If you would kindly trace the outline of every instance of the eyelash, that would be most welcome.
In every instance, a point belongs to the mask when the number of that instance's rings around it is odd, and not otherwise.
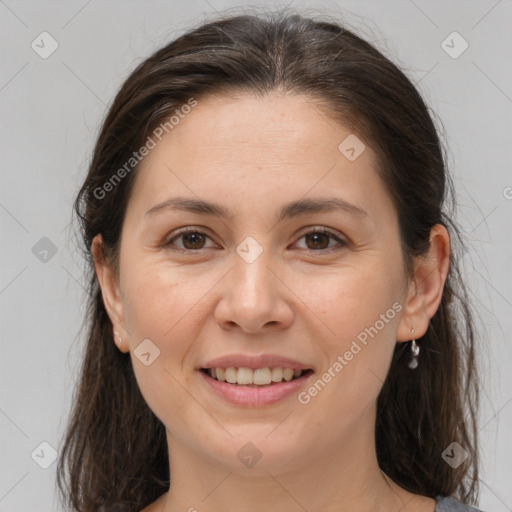
[[[328,253],[345,248],[348,244],[334,233],[328,229],[321,227],[323,228],[316,228],[301,235],[299,240],[310,234],[316,234],[318,233],[330,236],[333,239],[338,242],[339,246],[337,247],[332,247],[324,249],[302,249],[311,253]],[[173,246],[173,241],[189,233],[195,233],[206,236],[206,237],[212,239],[207,234],[197,229],[191,228],[184,228],[178,232],[164,244],[166,248],[184,253],[198,253],[205,248],[195,249],[187,249]]]

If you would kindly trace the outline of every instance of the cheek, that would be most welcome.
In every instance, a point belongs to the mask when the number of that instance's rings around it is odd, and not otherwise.
[[[182,429],[196,421],[197,411],[190,407],[190,397],[184,390],[187,386],[186,379],[182,372],[182,364],[197,335],[198,323],[194,321],[194,306],[205,292],[192,286],[190,282],[174,269],[164,268],[160,265],[141,265],[133,265],[122,280],[123,286],[123,302],[126,322],[130,339],[132,364],[139,388],[148,406],[171,431]],[[140,343],[148,338],[158,347],[159,355],[148,365],[143,364],[135,352]],[[150,353],[155,349],[149,348]]]
[[[203,291],[197,288],[186,276],[182,276],[180,272],[160,265],[133,266],[124,280],[124,298],[123,302],[126,322],[132,336],[136,338],[149,338],[161,343],[166,339],[173,338],[173,332],[179,332],[187,323],[187,317],[193,310],[194,304],[198,302]]]
[[[377,330],[388,332],[396,323],[401,296],[400,285],[400,275],[391,268],[384,268],[378,261],[372,262],[367,264],[363,264],[353,267],[345,267],[341,269],[335,269],[312,278],[304,279],[301,285],[296,285],[297,295],[304,297],[307,306],[324,325],[324,329],[328,334],[327,338],[340,343],[349,341],[356,338],[359,334],[377,323]],[[383,321],[380,315],[384,315]]]
[[[304,288],[301,292],[310,297],[306,302],[308,306],[322,322],[322,331],[327,333],[319,345],[326,356],[325,365],[318,376],[323,382],[318,384],[312,394],[323,395],[320,401],[324,400],[334,406],[332,414],[363,407],[375,399],[386,377],[396,340],[396,332],[402,308],[401,299],[401,275],[391,267],[387,268],[377,261],[357,268],[345,268],[333,275],[325,276],[310,282],[309,290]]]

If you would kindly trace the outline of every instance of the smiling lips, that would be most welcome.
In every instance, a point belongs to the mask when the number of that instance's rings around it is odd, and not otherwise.
[[[283,380],[288,382],[301,376],[304,371],[299,369],[294,370],[291,368],[276,367],[272,368],[266,367],[253,369],[245,367],[229,367],[225,368],[217,367],[208,370],[210,376],[215,379],[221,382],[227,382],[231,384],[246,385],[269,385],[282,382]]]
[[[217,358],[206,363],[201,369],[206,372],[214,379],[218,381],[241,385],[253,385],[264,386],[285,381],[288,382],[300,377],[304,373],[312,368],[297,361],[276,355],[269,354],[265,355],[253,356],[241,354],[234,354]]]
[[[276,355],[270,355],[250,356],[241,354],[221,357],[208,362],[198,369],[211,389],[225,400],[237,405],[257,406],[270,405],[296,392],[313,373],[313,369],[309,366],[297,361]]]

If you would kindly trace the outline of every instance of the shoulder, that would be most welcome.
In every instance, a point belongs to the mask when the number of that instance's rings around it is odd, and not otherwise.
[[[436,505],[435,512],[483,512],[483,511],[462,503],[453,497],[436,496]]]

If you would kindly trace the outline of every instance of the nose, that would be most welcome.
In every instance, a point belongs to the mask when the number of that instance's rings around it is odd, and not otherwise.
[[[256,260],[249,263],[237,255],[232,269],[224,282],[221,299],[216,306],[215,313],[216,320],[223,329],[232,330],[241,330],[246,333],[255,334],[266,332],[270,330],[281,330],[287,328],[293,321],[293,310],[291,306],[292,293],[283,281],[276,266],[264,251]]]

